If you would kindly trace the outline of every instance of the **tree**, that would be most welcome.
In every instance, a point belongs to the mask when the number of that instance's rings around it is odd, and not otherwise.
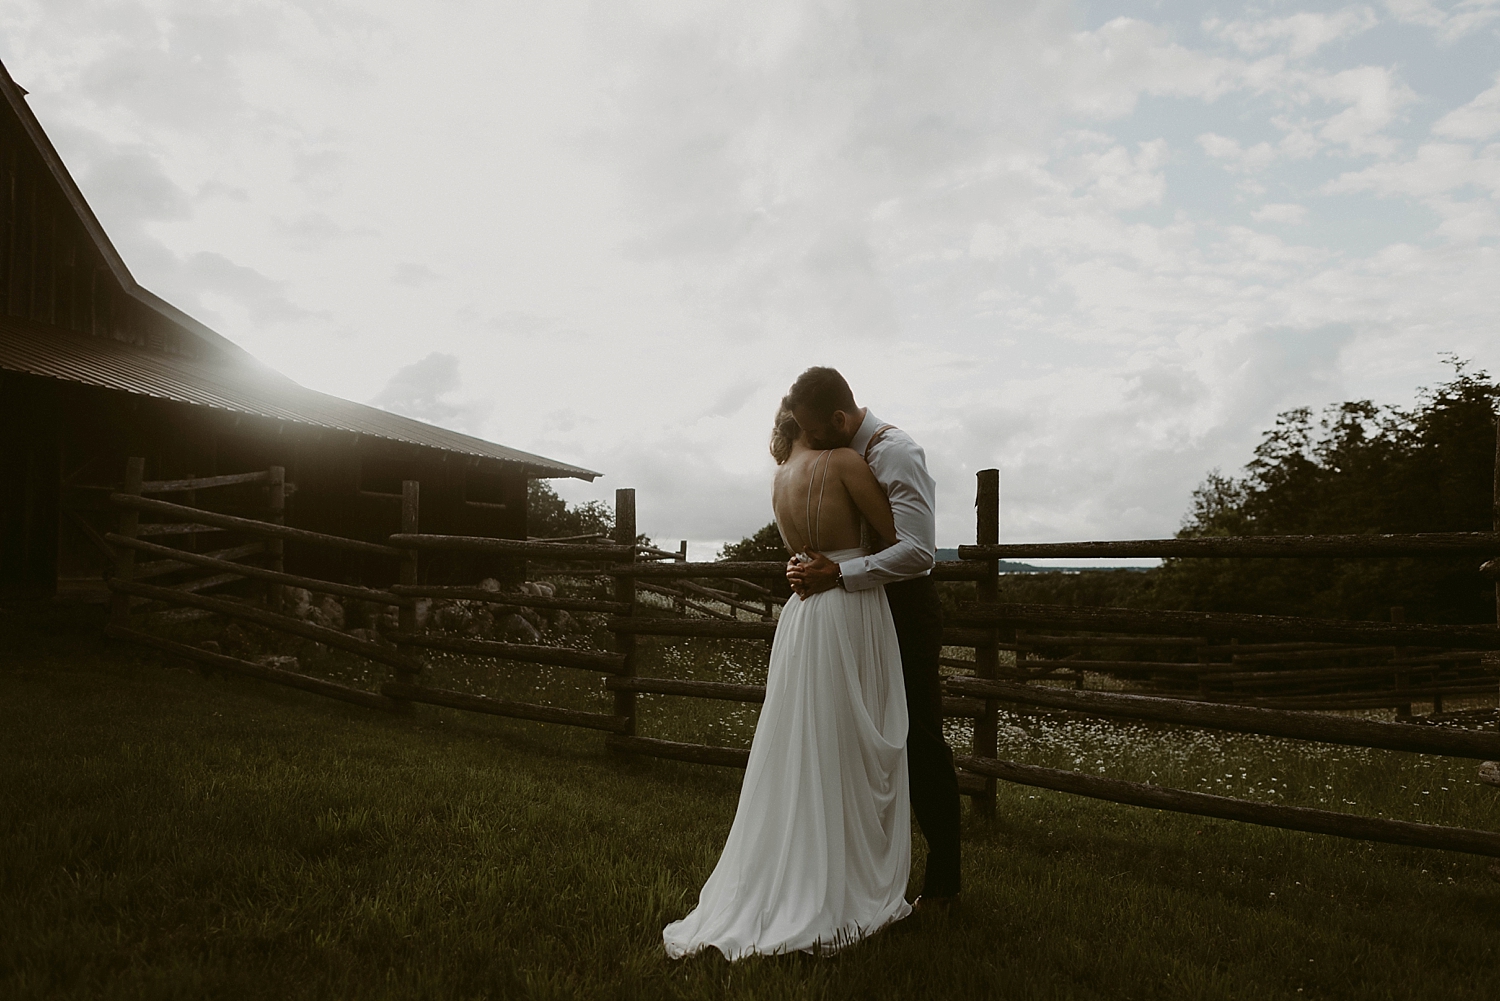
[[[1491,530],[1496,410],[1500,389],[1484,371],[1471,371],[1465,362],[1450,357],[1454,372],[1446,383],[1422,390],[1412,410],[1360,400],[1328,407],[1316,421],[1309,407],[1284,412],[1265,436],[1239,479],[1212,470],[1197,490],[1179,536],[1449,532]],[[1172,560],[1163,565],[1154,600],[1162,607],[1386,619],[1392,606],[1403,606],[1412,621],[1484,622],[1493,620],[1493,592],[1478,575],[1472,558],[1415,560]]]
[[[726,561],[786,561],[788,554],[775,522],[771,522],[752,535],[744,538],[739,543],[729,543],[722,547],[717,558]]]
[[[590,501],[570,508],[545,479],[528,480],[527,536],[537,538],[556,538],[598,533],[612,538],[614,530],[614,512],[602,502]]]

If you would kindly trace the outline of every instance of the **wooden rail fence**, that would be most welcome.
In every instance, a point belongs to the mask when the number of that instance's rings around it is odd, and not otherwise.
[[[101,539],[114,555],[110,633],[208,666],[374,708],[407,712],[416,703],[603,731],[606,747],[624,753],[743,768],[749,751],[638,734],[638,694],[759,704],[766,690],[759,685],[641,675],[639,637],[722,639],[766,643],[775,634],[782,562],[688,562],[685,544],[676,552],[637,545],[634,490],[616,491],[614,539],[513,540],[421,533],[419,483],[403,483],[400,530],[382,542],[348,539],[284,525],[286,486],[283,470],[145,482],[143,460],[130,459],[122,488],[109,495],[120,524]],[[1338,621],[1293,617],[1007,603],[999,600],[998,559],[1058,556],[1151,556],[1177,558],[1373,558],[1457,555],[1492,560],[1500,550],[1500,531],[1440,535],[1281,537],[1000,545],[998,470],[978,473],[976,543],[932,571],[938,581],[974,581],[975,593],[944,628],[945,717],[972,720],[972,752],[959,758],[961,788],[983,813],[994,809],[998,781],[1027,784],[1118,802],[1343,836],[1500,856],[1500,834],[1236,800],[998,759],[999,707],[1005,703],[1099,718],[1472,758],[1500,758],[1500,734],[1350,718],[1310,710],[1386,706],[1408,711],[1413,699],[1496,692],[1500,672],[1484,655],[1500,648],[1498,627],[1406,623]],[[178,642],[143,629],[131,617],[157,607],[183,608],[245,622],[344,650],[392,671],[374,690],[365,690]],[[607,713],[442,689],[424,682],[427,651],[567,668],[597,676],[612,705]],[[595,616],[611,640],[605,649],[454,634],[418,620],[422,604],[434,601]],[[546,594],[530,585],[423,583],[423,552],[482,553],[605,583],[608,597]],[[379,588],[320,580],[286,572],[280,549],[286,540],[388,558],[400,583]],[[287,587],[394,609],[396,622],[366,637],[299,618],[283,607]],[[270,497],[265,520],[224,514],[147,495],[187,494],[264,483]],[[167,542],[205,531],[245,535],[251,542],[200,553]],[[202,582],[247,581],[261,589],[256,597],[204,595]],[[1090,675],[1134,686],[1134,693],[1081,690]],[[147,580],[196,571],[212,575],[165,586]]]

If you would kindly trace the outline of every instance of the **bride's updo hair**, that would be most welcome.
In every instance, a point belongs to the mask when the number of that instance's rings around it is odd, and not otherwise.
[[[778,465],[784,464],[790,457],[793,444],[801,435],[801,428],[793,417],[790,409],[784,399],[778,409],[770,439],[770,452]]]

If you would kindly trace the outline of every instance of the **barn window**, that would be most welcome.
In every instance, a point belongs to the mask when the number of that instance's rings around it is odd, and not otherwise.
[[[361,461],[359,489],[361,493],[401,497],[402,485],[404,479],[413,478],[409,465],[392,460],[367,457],[362,457]]]

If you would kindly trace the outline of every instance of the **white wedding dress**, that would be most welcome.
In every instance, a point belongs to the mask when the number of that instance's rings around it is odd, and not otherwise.
[[[758,721],[734,821],[721,858],[700,893],[697,909],[662,932],[667,955],[676,959],[714,946],[730,960],[758,954],[838,950],[911,913],[904,896],[910,868],[911,842],[906,742],[908,722],[899,648],[883,587],[853,592],[835,589],[787,602],[778,623],[771,652],[765,701]],[[826,553],[836,562],[866,554],[854,549]]]

